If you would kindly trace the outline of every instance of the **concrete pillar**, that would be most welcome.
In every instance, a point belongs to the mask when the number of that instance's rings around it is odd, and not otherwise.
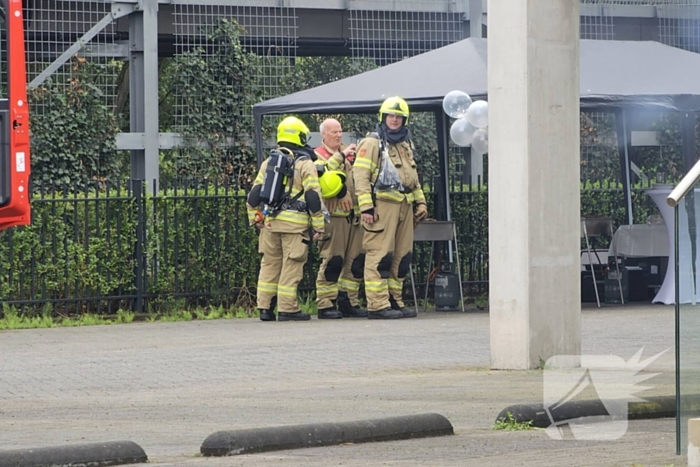
[[[688,420],[688,430],[687,434],[688,440],[688,446],[687,455],[688,467],[700,467],[700,418],[692,418]]]
[[[488,75],[489,121],[489,277],[491,365],[495,369],[533,369],[553,355],[580,355],[580,258],[579,41],[579,0],[489,0]]]

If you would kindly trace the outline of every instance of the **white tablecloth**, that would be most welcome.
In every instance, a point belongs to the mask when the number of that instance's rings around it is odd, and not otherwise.
[[[674,208],[668,205],[666,199],[672,190],[672,186],[656,186],[646,192],[656,204],[665,222],[668,236],[669,249],[669,263],[663,283],[659,291],[653,300],[654,303],[674,304],[676,280],[674,262],[675,249],[674,240]],[[694,303],[698,298],[693,296],[693,290],[700,290],[700,274],[695,277],[696,284],[693,288],[693,280],[690,272],[692,264],[691,255],[691,239],[688,229],[688,216],[687,211],[683,205],[679,212],[679,254],[682,259],[682,265],[689,271],[683,270],[680,275],[679,294],[681,303]],[[700,220],[700,201],[695,205],[695,216]],[[700,254],[696,260],[696,271],[700,271]],[[700,189],[695,188],[695,198],[700,200]],[[700,243],[695,239],[696,244]]]
[[[610,254],[614,251],[620,256],[631,257],[656,257],[669,256],[669,242],[667,230],[664,224],[651,225],[643,224],[635,224],[633,225],[623,225],[618,228],[613,237]]]

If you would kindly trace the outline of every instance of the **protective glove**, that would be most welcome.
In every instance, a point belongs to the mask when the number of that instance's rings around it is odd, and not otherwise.
[[[427,206],[426,204],[418,204],[415,209],[414,216],[414,226],[418,225],[421,222],[426,219],[427,215],[428,215]]]

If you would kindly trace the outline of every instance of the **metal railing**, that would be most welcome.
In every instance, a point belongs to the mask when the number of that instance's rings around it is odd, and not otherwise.
[[[700,161],[698,161],[681,180],[672,191],[667,198],[667,204],[675,208],[678,204],[687,194],[700,180]]]
[[[244,189],[214,182],[174,181],[161,180],[157,195],[148,195],[143,183],[138,182],[116,185],[100,182],[43,186],[33,197],[33,220],[30,226],[0,232],[0,305],[17,307],[25,312],[71,315],[87,313],[110,315],[121,309],[145,313],[194,307],[225,306],[253,307],[260,257],[257,251],[257,231],[248,226]],[[486,290],[488,277],[488,256],[486,206],[487,192],[482,188],[474,187],[469,190],[451,193],[452,209],[461,214],[456,218],[465,292],[480,296]],[[429,248],[417,245],[415,253],[416,284],[422,291],[428,276]],[[314,246],[300,288],[301,294],[313,292],[318,264],[318,254]],[[432,194],[428,191],[427,198],[432,205]],[[447,255],[442,264],[447,265]]]

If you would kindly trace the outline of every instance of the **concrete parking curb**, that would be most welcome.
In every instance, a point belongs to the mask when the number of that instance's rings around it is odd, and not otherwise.
[[[205,456],[225,456],[269,451],[344,444],[400,440],[404,439],[442,436],[455,434],[452,425],[444,416],[434,413],[339,423],[325,423],[236,430],[232,431],[220,431],[212,434],[205,439],[201,447],[201,454]]]
[[[0,467],[35,467],[88,465],[92,467],[108,466],[147,462],[148,458],[143,449],[135,443],[130,441],[116,441],[110,442],[71,445],[4,451],[0,451]]]
[[[520,423],[531,421],[533,427],[545,428],[556,422],[575,419],[581,417],[608,416],[609,414],[601,400],[587,400],[583,401],[571,401],[557,408],[552,416],[553,421],[545,410],[543,404],[534,404],[512,405],[502,410],[496,417],[496,421],[508,419],[508,412],[512,415],[514,421]],[[634,420],[666,418],[673,418],[676,414],[676,396],[658,396],[645,398],[643,402],[629,402],[627,419]],[[700,396],[688,396],[696,399],[700,401]]]

